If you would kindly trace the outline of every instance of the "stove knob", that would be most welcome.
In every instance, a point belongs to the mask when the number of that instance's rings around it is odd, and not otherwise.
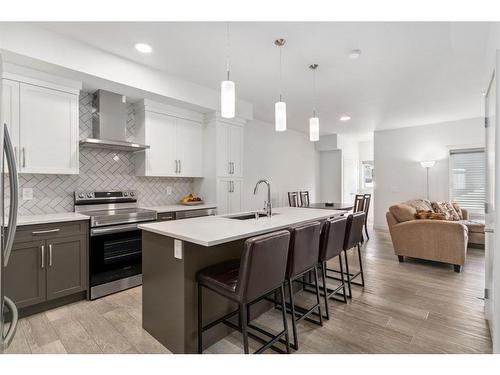
[[[90,198],[92,198],[93,194],[91,193],[87,193],[87,197]]]
[[[135,192],[130,192],[130,196],[133,196],[131,197],[135,196]]]
[[[123,196],[124,195],[126,197],[129,195],[128,192],[124,192]]]
[[[83,193],[79,193],[78,197],[81,199],[85,198],[84,197],[84,194]]]

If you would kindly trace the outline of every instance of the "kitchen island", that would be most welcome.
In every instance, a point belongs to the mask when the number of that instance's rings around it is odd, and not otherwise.
[[[211,216],[182,220],[142,224],[138,227],[143,230],[142,239],[143,305],[143,328],[174,353],[197,353],[197,304],[196,273],[203,268],[226,260],[240,258],[244,241],[250,237],[290,227],[298,224],[341,215],[346,211],[284,207],[275,209],[272,216],[255,219],[253,213],[247,213],[219,216]],[[211,321],[225,314],[235,310],[236,306],[212,292],[204,289],[204,318]],[[229,329],[221,324],[204,334],[204,347],[208,347],[229,333]]]

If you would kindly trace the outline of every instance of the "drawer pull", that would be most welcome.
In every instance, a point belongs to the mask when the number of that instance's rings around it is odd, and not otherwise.
[[[52,244],[49,244],[49,267],[52,267]]]
[[[37,231],[33,231],[32,234],[35,235],[39,234],[54,233],[58,232],[61,230],[58,228],[56,229],[47,230]]]
[[[45,260],[45,247],[43,244],[40,249],[41,249],[41,266],[42,270],[44,268]]]

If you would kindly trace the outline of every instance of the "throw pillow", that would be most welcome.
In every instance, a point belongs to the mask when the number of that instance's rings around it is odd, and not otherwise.
[[[450,202],[432,202],[432,207],[435,213],[437,213],[444,214],[445,220],[454,221],[459,221],[460,219],[457,213]]]
[[[417,210],[416,215],[415,213],[415,218],[418,219],[429,219],[431,215],[433,212],[429,210]]]
[[[394,205],[389,208],[390,213],[395,217],[398,222],[403,222],[407,221],[414,220],[416,212],[416,210],[412,207],[408,205],[404,204],[396,204],[398,205]]]
[[[404,202],[403,203],[405,204],[415,208],[418,212],[418,210],[427,211],[432,211],[433,209],[430,202],[428,200],[420,199],[415,199]]]
[[[452,205],[456,212],[459,218],[459,220],[464,220],[462,211],[459,205],[458,204],[458,203],[453,202]]]
[[[429,217],[429,219],[434,220],[446,220],[446,215],[442,213],[440,213],[432,212]]]

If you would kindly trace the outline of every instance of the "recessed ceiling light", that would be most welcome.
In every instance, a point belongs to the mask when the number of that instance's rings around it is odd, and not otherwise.
[[[346,115],[340,117],[340,121],[344,121],[343,122],[351,120],[351,117]]]
[[[357,49],[355,49],[350,51],[348,56],[350,57],[348,58],[355,60],[353,59],[358,59],[361,55],[361,50]]]
[[[148,54],[152,52],[152,48],[150,45],[143,43],[136,43],[135,46],[136,50],[142,53]]]

